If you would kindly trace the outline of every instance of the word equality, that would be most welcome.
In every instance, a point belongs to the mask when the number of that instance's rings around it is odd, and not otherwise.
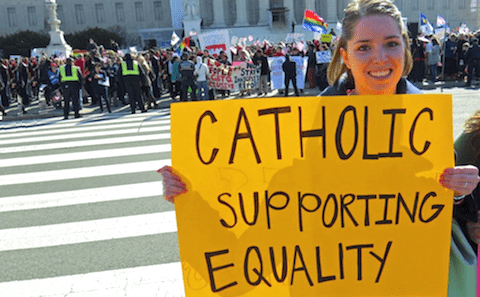
[[[347,160],[351,158],[359,146],[363,148],[362,159],[369,160],[377,160],[381,158],[401,158],[404,152],[395,147],[394,139],[399,139],[402,135],[398,135],[397,122],[398,118],[407,113],[407,109],[388,109],[382,110],[382,116],[388,117],[390,128],[389,134],[374,136],[379,139],[385,139],[389,151],[371,153],[368,146],[369,128],[369,106],[364,106],[363,111],[363,124],[359,120],[359,110],[353,106],[346,106],[338,116],[336,127],[327,127],[327,114],[326,107],[322,106],[317,129],[304,129],[304,112],[299,105],[296,117],[297,122],[287,124],[298,124],[299,130],[298,138],[294,140],[288,139],[289,143],[297,141],[299,148],[299,157],[304,157],[304,141],[308,138],[320,138],[321,148],[323,158],[327,158],[327,135],[334,135],[336,153],[340,159]],[[244,141],[248,142],[258,164],[262,163],[262,157],[254,138],[264,136],[254,132],[260,128],[250,125],[251,121],[244,108],[240,108],[236,118],[235,133],[231,136],[233,140],[229,148],[230,152],[228,163],[233,165],[239,141]],[[225,148],[200,149],[201,136],[209,132],[214,133],[214,126],[219,121],[212,110],[207,110],[197,119],[196,140],[196,149],[199,160],[206,165],[213,164],[220,150]],[[410,151],[414,154],[420,156],[427,152],[431,144],[429,140],[419,140],[424,143],[416,146],[415,135],[416,130],[426,128],[418,124],[433,121],[434,113],[431,109],[426,107],[417,113],[413,121],[409,124],[407,137]],[[281,120],[288,114],[294,113],[291,106],[284,106],[258,110],[256,116],[261,117],[268,116],[272,117],[271,132],[275,137],[276,158],[281,161],[283,157],[282,151],[280,127]],[[344,140],[344,131],[348,128],[353,131],[352,139]],[[363,138],[363,145],[359,145],[361,135]],[[219,125],[225,125],[230,123],[220,122]],[[206,119],[210,118],[210,124]],[[245,131],[241,132],[242,126]]]
[[[387,258],[393,245],[393,241],[388,241],[385,247],[375,244],[367,244],[345,245],[339,242],[336,254],[323,253],[320,246],[315,246],[314,251],[298,245],[291,247],[282,246],[280,251],[270,246],[267,253],[256,246],[249,246],[245,252],[242,271],[245,282],[252,287],[261,285],[271,287],[274,282],[281,283],[287,283],[291,286],[300,283],[305,284],[311,287],[327,282],[343,280],[352,276],[358,281],[364,281],[363,271],[377,268],[375,283],[379,282],[387,262]],[[212,292],[219,292],[236,287],[239,283],[237,279],[222,283],[217,279],[226,279],[221,275],[234,275],[228,272],[235,268],[235,263],[229,262],[230,254],[230,249],[208,252],[204,254],[209,277],[210,288]],[[322,260],[338,258],[338,265],[332,266],[322,265]],[[346,267],[356,267],[356,274],[348,274]]]

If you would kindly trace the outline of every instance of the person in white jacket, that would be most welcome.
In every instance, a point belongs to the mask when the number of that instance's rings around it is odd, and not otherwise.
[[[209,91],[207,79],[210,75],[208,67],[202,60],[202,57],[198,56],[196,58],[196,63],[195,67],[194,74],[196,77],[196,83],[198,88],[198,92],[199,100],[209,100]]]

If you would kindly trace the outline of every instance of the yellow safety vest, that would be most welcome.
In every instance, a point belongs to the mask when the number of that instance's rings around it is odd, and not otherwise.
[[[139,67],[137,62],[135,61],[133,61],[133,70],[128,70],[127,68],[127,64],[124,60],[121,65],[122,65],[122,74],[123,76],[132,75],[136,75],[136,76],[140,75]]]
[[[72,67],[71,76],[67,76],[66,73],[66,66],[61,66],[60,68],[61,82],[79,81],[79,79],[77,67],[73,66]]]

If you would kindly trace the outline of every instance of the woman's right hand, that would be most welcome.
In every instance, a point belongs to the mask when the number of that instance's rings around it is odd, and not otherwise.
[[[186,193],[187,189],[186,184],[182,180],[177,174],[173,172],[173,168],[170,166],[165,166],[160,169],[156,171],[162,175],[163,183],[163,193],[164,199],[172,203],[173,203],[176,196]]]

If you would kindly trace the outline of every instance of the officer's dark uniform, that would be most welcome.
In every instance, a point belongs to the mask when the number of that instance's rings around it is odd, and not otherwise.
[[[470,86],[472,80],[474,76],[474,71],[478,77],[477,73],[480,69],[480,47],[478,44],[478,40],[476,39],[474,40],[473,41],[473,45],[470,47],[465,55],[466,64],[468,67],[468,77],[466,86]]]
[[[191,61],[187,59],[188,55],[183,53],[182,60],[179,65],[179,72],[181,76],[181,101],[187,101],[187,96],[188,88],[190,87],[192,91],[192,100],[195,101],[197,100],[196,93],[197,87],[195,83],[194,72],[195,68],[195,64]]]
[[[62,86],[62,91],[64,99],[64,118],[68,119],[70,108],[70,101],[73,105],[74,114],[75,118],[79,118],[80,116],[79,112],[80,108],[79,93],[82,86],[83,77],[80,68],[75,66],[72,66],[71,62],[67,61],[67,65],[60,67],[60,82]]]
[[[122,62],[118,72],[118,77],[119,81],[123,84],[128,95],[131,109],[131,113],[134,114],[136,109],[137,103],[142,112],[146,112],[146,110],[142,100],[141,93],[141,80],[144,75],[143,71],[136,61],[132,60],[130,53],[125,56],[125,61]]]

